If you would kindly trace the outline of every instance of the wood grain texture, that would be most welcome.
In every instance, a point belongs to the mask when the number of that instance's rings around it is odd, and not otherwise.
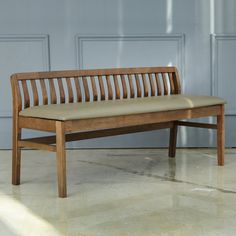
[[[98,99],[98,92],[96,86],[95,77],[93,76],[91,76],[91,80],[93,95],[93,101],[97,101]]]
[[[66,78],[67,87],[68,91],[68,99],[69,103],[72,103],[74,100],[73,91],[71,82],[71,78]]]
[[[60,103],[65,103],[65,93],[63,84],[62,79],[63,78],[58,78],[57,82],[58,82],[59,91],[60,95]]]
[[[54,79],[50,79],[52,80],[49,80],[50,93],[51,97],[51,104],[56,104],[57,102],[56,89],[55,91]]]
[[[41,79],[40,78],[40,82],[42,94],[43,105],[47,105],[48,103],[48,98],[45,82],[45,80]]]
[[[15,74],[19,80],[43,79],[45,78],[49,79],[56,78],[65,78],[70,77],[70,78],[74,77],[93,76],[115,75],[141,74],[156,73],[173,73],[177,71],[176,67],[139,67],[135,68],[114,68],[104,69],[82,70],[68,70],[58,71],[36,72],[31,72],[19,73]]]
[[[200,128],[213,129],[217,129],[217,125],[215,124],[204,123],[196,122],[181,121],[177,121],[177,125],[180,126],[196,127]]]
[[[66,161],[65,142],[65,135],[64,122],[58,121],[56,123],[56,149],[57,169],[58,187],[58,191],[59,197],[63,198],[67,197],[66,175]]]
[[[149,82],[150,82],[151,92],[151,96],[155,96],[155,89],[156,87],[153,80],[152,75],[153,74],[148,74]]]
[[[66,182],[66,163],[65,142],[79,140],[131,133],[140,132],[165,128],[170,128],[169,151],[169,156],[174,158],[176,150],[177,125],[211,129],[217,129],[217,147],[218,165],[224,165],[224,105],[208,106],[197,108],[137,114],[109,117],[62,121],[20,116],[19,113],[22,109],[40,105],[39,93],[42,93],[42,104],[47,105],[50,96],[52,104],[70,102],[88,102],[91,100],[97,101],[99,93],[101,96],[101,100],[114,99],[128,99],[128,92],[131,98],[135,98],[135,87],[136,85],[137,97],[157,96],[181,93],[181,85],[178,70],[174,67],[149,67],[144,68],[129,68],[86,70],[22,73],[11,75],[11,81],[13,100],[13,129],[12,138],[13,142],[12,153],[12,184],[20,184],[21,148],[26,147],[57,152],[57,166],[58,188],[59,197],[67,197]],[[22,128],[53,132],[57,135],[42,137],[27,139],[21,139],[21,132]],[[178,120],[205,117],[209,116],[217,116],[217,124],[210,124],[182,121]],[[55,85],[59,87],[59,99],[56,94]],[[92,90],[92,94],[90,94],[88,80],[91,82]],[[105,91],[103,79],[107,82],[107,87],[108,91]],[[68,91],[66,91],[62,81],[65,79]],[[98,78],[99,88],[97,88],[94,77]],[[29,95],[30,91],[30,86],[33,94],[32,101]],[[36,80],[40,80],[40,86],[36,87]],[[112,88],[111,77],[114,79],[114,89]],[[82,101],[83,88],[84,90],[85,101]],[[24,101],[24,107],[22,107],[22,101]],[[119,77],[121,84],[117,81]],[[76,95],[73,93],[76,89]],[[74,91],[72,86],[75,85]]]
[[[13,110],[12,129],[12,184],[14,185],[18,185],[20,184],[21,154],[21,150],[18,144],[18,140],[22,139],[21,138],[21,130],[19,126],[19,118],[18,114],[20,109],[22,109],[21,98],[19,97],[20,93],[19,88],[19,84],[15,75],[14,74],[11,78],[11,82],[13,101],[12,99],[13,105],[12,103]]]
[[[127,85],[126,86],[125,76],[123,75],[121,75],[121,79],[123,92],[123,98],[128,98]]]
[[[18,185],[20,184],[21,158],[21,150],[19,144],[18,146],[18,141],[21,137],[21,129],[19,128],[18,119],[16,113],[17,112],[14,112],[13,117],[13,124],[12,143],[12,184],[14,185]]]
[[[168,87],[166,73],[162,73],[162,78],[164,89],[164,95],[168,95]]]
[[[148,87],[146,78],[146,74],[142,74],[141,77],[142,75],[142,80],[144,91],[144,97],[148,97]]]
[[[159,77],[158,73],[155,73],[155,77],[157,86],[157,95],[160,96],[162,95],[161,90],[161,86]]]
[[[16,80],[12,81],[14,80],[11,80],[12,89],[13,101],[13,109],[17,110],[17,112],[21,111],[23,109],[22,104],[22,99],[20,91],[20,86],[19,84],[20,82]]]
[[[110,75],[106,75],[106,79],[108,92],[108,99],[111,100],[113,99],[113,92],[111,84],[111,80]]]
[[[55,132],[55,120],[44,119],[38,118],[28,117],[18,116],[18,122],[19,128],[24,128],[36,130],[46,131],[51,132]]]
[[[35,106],[39,105],[39,98],[37,89],[36,82],[35,80],[31,80],[30,82],[31,82],[32,91],[33,97],[33,105]]]
[[[27,82],[25,79],[23,82],[22,80],[22,86],[24,97],[24,108],[28,108],[30,105],[30,100],[29,93],[28,89]]]
[[[176,94],[181,94],[181,83],[178,70],[176,69],[178,68],[174,68],[174,72],[172,72],[173,74],[174,81]]]
[[[70,102],[68,103],[77,102],[82,102],[82,94],[84,94],[86,102],[99,100],[98,97],[99,92],[101,96],[101,100],[112,99],[120,99],[122,93],[125,100],[130,93],[130,98],[135,98],[135,87],[136,85],[137,97],[145,96],[146,97],[150,95],[155,96],[156,92],[158,96],[172,93],[176,94],[180,93],[180,82],[176,68],[172,67],[152,67],[148,68],[130,68],[130,71],[126,68],[114,69],[108,69],[68,71],[37,72],[31,73],[23,73],[15,74],[14,78],[19,82],[15,85],[20,91],[20,82],[22,85],[23,94],[19,93],[19,97],[18,101],[23,100],[25,104],[23,108],[27,108],[31,105],[35,106],[40,105],[47,105],[49,96],[52,104]],[[29,87],[26,83],[31,83],[33,97],[33,101],[29,96]],[[98,78],[99,88],[96,87],[95,77]],[[36,87],[36,80],[40,80],[40,86]],[[39,102],[39,94],[42,94],[42,102]],[[92,93],[91,95],[89,86],[90,82],[92,87]],[[121,87],[119,86],[118,79],[119,77],[121,80]],[[163,82],[163,86],[160,85],[160,77]],[[76,94],[74,94],[73,86],[75,85]],[[115,88],[112,87],[112,79],[113,79]],[[154,83],[153,76],[154,74],[155,76],[156,83]],[[59,89],[58,95],[56,90],[57,86]],[[169,92],[168,83],[170,83],[170,90]],[[63,80],[65,80],[66,84],[63,84]],[[106,87],[105,89],[104,83],[106,83]],[[46,85],[46,84],[48,84],[48,89]],[[103,72],[106,74],[101,74]]]
[[[19,142],[18,140],[18,144],[19,148],[23,148],[25,147],[34,149],[43,150],[55,152],[56,151],[56,147],[54,146],[41,143],[33,142],[26,140],[28,141],[24,140],[20,140]]]
[[[220,113],[217,117],[217,152],[218,164],[219,166],[223,166],[224,164],[224,158],[225,140],[225,131],[224,110],[224,106],[223,104],[220,108]]]
[[[118,128],[123,127],[135,125],[140,125],[156,123],[166,122],[178,120],[183,119],[189,119],[202,117],[213,116],[220,114],[219,105],[215,106],[211,106],[198,108],[188,109],[176,110],[172,111],[158,112],[146,113],[129,115],[110,117],[85,119],[66,121],[65,126],[66,132],[79,131],[88,131],[100,129]]]
[[[114,83],[115,87],[116,99],[120,99],[121,98],[120,89],[118,81],[118,76],[116,75],[114,75]]]
[[[100,88],[101,100],[105,100],[105,89],[103,79],[101,75],[98,76],[99,84]]]
[[[90,96],[88,84],[87,78],[88,77],[84,76],[82,78],[84,90],[85,96],[85,101],[88,101],[86,102],[90,101]]]
[[[135,74],[135,79],[137,91],[137,97],[142,97],[142,93],[141,86],[139,78],[139,75],[137,74]]]
[[[82,96],[81,87],[79,82],[79,78],[77,76],[75,79],[75,83],[77,98],[77,102],[81,102],[82,100]]]
[[[132,75],[128,75],[128,78],[130,90],[130,97],[133,98],[134,98],[135,94],[133,83],[133,80]]]
[[[177,139],[177,135],[178,127],[177,122],[174,121],[173,123],[173,127],[170,128],[169,144],[169,149],[168,156],[171,157],[175,157],[176,153],[176,147]]]
[[[173,75],[172,73],[168,73],[169,80],[170,84],[170,94],[175,94],[176,93],[175,88],[174,82]]]
[[[156,130],[168,128],[172,128],[173,126],[173,122],[161,122],[163,123],[149,124],[147,125],[131,126],[119,128],[110,129],[94,130],[86,132],[82,132],[70,133],[66,134],[65,139],[66,137],[66,142],[90,139],[102,137],[106,137],[125,134],[132,133],[144,132],[147,131]],[[36,146],[40,147],[41,144],[55,144],[56,142],[56,137],[57,136],[53,135],[51,136],[47,136],[32,138],[22,139],[20,140],[21,146],[22,146],[26,147],[28,142],[29,143],[40,144]],[[54,150],[50,147],[49,146],[49,151],[53,151]],[[47,145],[44,150],[48,148]],[[34,148],[38,149],[37,147]]]

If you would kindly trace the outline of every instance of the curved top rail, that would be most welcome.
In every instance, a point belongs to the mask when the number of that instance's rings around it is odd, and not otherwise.
[[[173,73],[177,71],[176,67],[139,67],[135,68],[120,68],[98,69],[74,70],[52,71],[30,72],[28,72],[18,73],[11,75],[20,80],[41,79],[48,78],[46,79],[61,77],[65,78],[72,77],[89,76],[110,75],[127,75],[131,74],[156,73]]]
[[[18,111],[33,106],[66,103],[83,102],[118,99],[126,99],[139,97],[160,96],[181,93],[181,87],[177,67],[139,67],[137,68],[122,68],[104,69],[82,70],[46,71],[48,72],[36,72],[16,73],[11,76],[11,80],[13,95],[13,108]]]

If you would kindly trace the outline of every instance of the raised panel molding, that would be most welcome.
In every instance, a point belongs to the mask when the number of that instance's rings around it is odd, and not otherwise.
[[[38,70],[50,70],[50,54],[49,35],[26,35],[0,35],[0,47],[2,46],[4,51],[8,47],[15,47],[16,50],[9,50],[7,54],[0,55],[0,62],[6,61],[10,59],[8,58],[15,57],[19,62],[19,64],[9,63],[10,67],[1,69],[0,73],[2,81],[1,86],[4,86],[3,81],[4,79],[5,87],[0,87],[0,91],[3,91],[5,89],[9,90],[9,94],[11,94],[10,83],[9,77],[12,73],[25,71],[25,70],[29,71]],[[27,58],[28,55],[32,55],[32,49],[37,47],[42,48],[38,50],[42,54],[41,66],[37,64],[36,57],[38,60],[38,55],[34,58]],[[9,106],[7,107],[0,108],[0,118],[11,118],[11,110],[9,104],[5,104]],[[27,60],[31,61],[31,64],[35,63],[33,67],[29,64],[27,64]],[[23,51],[24,51],[24,55],[20,55]],[[5,99],[11,98],[11,95]],[[27,49],[27,45],[26,47],[27,42],[29,45]],[[42,44],[39,47],[38,43]],[[15,54],[11,54],[13,51]],[[21,49],[24,47],[25,50]],[[20,50],[17,52],[18,48]],[[26,62],[24,65],[24,60]]]
[[[182,79],[184,79],[185,55],[185,38],[184,34],[166,34],[162,35],[126,35],[120,36],[116,35],[106,36],[102,35],[96,36],[98,35],[92,35],[86,36],[76,35],[76,50],[77,68],[82,69],[84,69],[85,65],[84,64],[84,57],[85,49],[84,47],[86,43],[91,42],[97,43],[98,42],[105,42],[109,43],[116,42],[119,44],[127,42],[150,42],[148,43],[155,42],[166,43],[166,48],[168,48],[169,47],[171,43],[176,42],[177,58],[177,66],[180,72]],[[158,59],[158,57],[162,57],[161,53],[160,55],[156,55]],[[100,55],[100,56],[102,60],[103,55]]]
[[[232,80],[235,76],[235,71],[234,73],[235,68],[236,54],[236,35],[228,34],[211,34],[211,69],[212,91],[212,95],[225,97],[228,102],[228,106],[227,104],[225,114],[229,116],[236,116],[236,108],[231,105],[235,103],[235,94],[236,80]],[[229,46],[230,50],[227,54],[227,59],[222,61],[223,57],[223,52],[219,50],[223,43],[226,45],[226,43],[231,43]],[[227,78],[230,78],[229,82],[229,89],[227,89]],[[224,86],[221,87],[220,83],[222,84],[224,78]],[[231,52],[234,58],[230,58],[230,54]],[[221,75],[223,71],[224,77]],[[232,89],[232,95],[230,89]],[[224,93],[223,90],[227,90]],[[232,98],[232,104],[230,101]],[[232,70],[232,73],[229,71]]]

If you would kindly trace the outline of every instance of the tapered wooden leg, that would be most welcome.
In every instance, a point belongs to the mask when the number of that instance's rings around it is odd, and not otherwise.
[[[177,134],[178,127],[175,121],[173,124],[173,126],[174,127],[170,128],[169,145],[169,157],[175,157],[176,152],[176,148]]]
[[[219,166],[223,166],[224,164],[224,158],[225,140],[225,135],[224,118],[224,105],[222,105],[221,110],[221,114],[217,116],[217,152],[218,164]]]
[[[59,197],[63,198],[67,197],[66,177],[66,162],[65,143],[65,135],[64,122],[58,121],[56,123],[56,142],[57,168],[58,186],[58,191]]]
[[[13,126],[12,143],[12,184],[15,185],[19,185],[20,183],[20,177],[21,159],[21,150],[18,146],[18,141],[21,137],[21,129],[19,129],[18,125],[18,121],[13,116]]]

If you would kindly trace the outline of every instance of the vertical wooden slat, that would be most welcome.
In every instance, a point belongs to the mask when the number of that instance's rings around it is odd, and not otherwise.
[[[82,101],[82,96],[81,89],[79,81],[79,79],[77,76],[75,79],[75,84],[77,96],[77,101],[80,102]]]
[[[174,82],[173,79],[173,74],[172,73],[168,73],[170,84],[170,91],[171,89],[170,93],[173,94],[175,94],[176,93],[175,88]]]
[[[96,101],[98,100],[98,95],[95,81],[95,77],[93,76],[90,77],[91,81],[93,94],[93,100]]]
[[[62,78],[58,78],[57,80],[59,88],[60,96],[60,103],[65,103],[65,94],[63,85],[62,80]]]
[[[68,91],[68,95],[69,103],[72,103],[73,101],[73,91],[71,83],[71,79],[70,78],[66,78],[67,87]]]
[[[130,97],[133,98],[134,98],[135,95],[134,90],[133,82],[132,75],[129,74],[128,77],[130,88]]]
[[[137,90],[137,97],[141,97],[142,96],[142,92],[140,83],[139,76],[138,74],[135,74],[135,78]]]
[[[174,80],[176,92],[176,94],[181,94],[181,85],[179,75],[177,68],[175,68],[175,73],[173,73]]]
[[[110,75],[106,75],[106,79],[108,91],[108,99],[111,100],[113,99],[113,93],[110,79]]]
[[[36,106],[39,104],[39,100],[38,93],[36,85],[36,81],[34,80],[29,81],[31,82],[32,91],[33,95],[33,105]]]
[[[46,88],[45,81],[44,79],[41,79],[40,82],[42,93],[42,97],[43,105],[47,105],[48,103],[48,97]]]
[[[162,92],[161,94],[161,86],[158,73],[155,73],[155,77],[157,86],[157,95],[160,96],[161,96]]]
[[[118,80],[118,76],[116,75],[114,75],[114,81],[115,87],[116,99],[119,99],[120,97],[120,90]]]
[[[22,96],[20,90],[20,81],[15,81],[11,83],[15,85],[11,85],[15,87],[16,91],[14,91],[14,93],[15,99],[17,103],[16,106],[18,106],[17,109],[19,111],[23,110],[22,109]]]
[[[146,78],[146,74],[142,74],[142,79],[144,91],[144,97],[148,97],[148,88]]]
[[[105,100],[105,90],[102,76],[99,75],[98,77],[99,83],[100,88],[101,100]]]
[[[128,94],[127,93],[127,88],[125,78],[125,77],[122,73],[121,78],[123,93],[123,98],[127,98]]]
[[[155,86],[152,76],[152,74],[148,74],[149,79],[150,83],[151,91],[151,96],[155,96]]]
[[[49,79],[50,94],[51,98],[51,104],[56,104],[57,102],[56,91],[55,90],[54,79]]]
[[[85,96],[85,101],[90,101],[89,87],[88,86],[87,78],[88,77],[84,76],[82,78],[84,88]]]
[[[24,79],[22,82],[22,86],[24,97],[24,108],[26,108],[30,106],[30,100],[28,88],[26,79],[25,81]]]
[[[164,95],[168,95],[168,88],[166,74],[165,73],[161,73],[162,75],[163,84],[164,88]]]

